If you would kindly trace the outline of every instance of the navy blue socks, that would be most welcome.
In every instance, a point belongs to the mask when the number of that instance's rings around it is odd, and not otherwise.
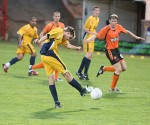
[[[78,71],[80,73],[81,73],[85,65],[86,61],[87,58],[85,56],[82,60],[80,67]]]
[[[10,65],[12,65],[19,61],[17,57],[16,56],[15,58],[11,59],[10,63],[9,61]]]
[[[52,95],[54,102],[58,102],[58,98],[56,89],[55,85],[49,85],[49,89]]]
[[[36,57],[35,56],[31,56],[30,61],[30,65],[34,65],[35,63],[35,59]]]
[[[75,88],[80,92],[81,92],[82,88],[82,87],[73,77],[72,81],[69,82],[70,85]]]
[[[84,73],[85,74],[87,75],[88,73],[88,71],[91,61],[90,59],[86,58],[86,61]]]

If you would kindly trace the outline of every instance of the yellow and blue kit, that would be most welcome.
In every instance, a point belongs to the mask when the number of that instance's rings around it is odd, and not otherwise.
[[[22,54],[29,53],[35,53],[36,51],[31,42],[32,42],[33,38],[35,39],[38,38],[37,28],[36,27],[32,27],[30,26],[32,25],[28,24],[24,26],[19,29],[17,33],[18,34],[22,36],[22,46],[19,48],[18,48],[16,53],[18,54],[19,53],[24,53]]]
[[[42,47],[40,52],[41,54],[41,58],[45,68],[46,74],[48,75],[52,74],[54,70],[56,70],[61,73],[65,73],[67,70],[66,66],[65,65],[61,59],[60,58],[57,52],[58,50],[58,45],[62,44],[62,45],[66,46],[67,44],[67,40],[63,40],[64,32],[65,31],[61,28],[56,28],[52,30],[47,34],[47,39],[44,43]]]

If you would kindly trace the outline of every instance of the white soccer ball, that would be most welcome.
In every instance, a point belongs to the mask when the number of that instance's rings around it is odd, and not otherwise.
[[[102,92],[99,88],[95,88],[91,91],[90,95],[92,99],[97,100],[101,98],[102,98]]]

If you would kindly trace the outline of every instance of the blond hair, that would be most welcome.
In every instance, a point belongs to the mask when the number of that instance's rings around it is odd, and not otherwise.
[[[118,15],[114,14],[111,14],[109,18],[110,19],[117,19],[118,21]]]

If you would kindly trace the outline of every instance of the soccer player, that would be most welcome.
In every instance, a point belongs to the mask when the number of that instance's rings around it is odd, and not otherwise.
[[[145,40],[144,38],[137,36],[128,30],[127,30],[124,28],[119,24],[118,23],[118,16],[116,14],[112,14],[111,16],[110,14],[109,22],[110,24],[101,29],[97,34],[90,37],[89,39],[85,40],[86,43],[91,42],[89,41],[93,40],[97,37],[99,39],[104,39],[106,42],[106,47],[105,45],[106,51],[106,55],[112,65],[113,66],[101,66],[97,74],[97,77],[105,72],[114,72],[111,85],[109,90],[112,92],[118,92],[120,91],[116,86],[119,79],[120,74],[127,69],[126,63],[123,57],[118,48],[119,37],[121,33],[127,34],[128,35],[138,40]]]
[[[31,69],[32,65],[34,65],[36,56],[36,51],[31,42],[32,42],[33,39],[38,39],[38,37],[37,28],[35,27],[37,22],[37,18],[36,17],[32,17],[29,21],[29,24],[26,25],[20,28],[17,33],[18,35],[18,48],[16,54],[17,52],[17,56],[13,58],[8,62],[4,64],[2,64],[2,66],[4,70],[7,74],[8,71],[8,68],[12,65],[21,60],[22,60],[25,54],[28,53],[31,55],[29,68],[28,73],[29,76],[34,75],[38,75],[38,72],[35,72],[35,71]]]
[[[86,53],[82,60],[82,61],[78,70],[76,73],[76,74],[79,78],[80,79],[84,79],[89,80],[88,73],[88,71],[91,61],[94,50],[94,41],[91,41],[88,43],[83,42],[83,44],[84,52]],[[96,28],[98,25],[99,21],[99,17],[98,17],[100,12],[100,8],[96,6],[96,7],[93,8],[93,15],[89,17],[88,18],[85,23],[84,26],[84,28],[83,28],[85,32],[84,36],[83,37],[84,40],[87,39],[93,35],[96,35]],[[84,74],[82,74],[83,68],[84,70]]]
[[[43,30],[40,34],[40,38],[41,38],[45,35],[51,30],[59,27],[60,28],[64,29],[65,27],[65,25],[61,22],[59,22],[61,17],[61,13],[56,11],[56,12],[53,13],[53,21],[46,25]],[[44,66],[42,62],[33,66],[32,67],[33,70],[41,68],[44,68]],[[64,81],[59,77],[58,76],[58,71],[56,70],[54,70],[55,78],[56,81]]]
[[[74,28],[73,28],[69,26],[63,29],[61,28],[56,28],[52,30],[47,34],[41,38],[42,39],[36,41],[36,43],[40,43],[45,40],[47,39],[49,41],[45,41],[42,47],[40,52],[41,54],[41,58],[45,68],[46,74],[48,75],[49,81],[49,89],[52,95],[53,99],[55,103],[55,108],[59,108],[62,106],[59,101],[55,85],[55,81],[53,71],[56,70],[60,72],[65,78],[70,85],[75,88],[79,91],[81,96],[84,96],[86,93],[87,92],[85,88],[84,88],[72,77],[71,73],[70,73],[65,65],[59,56],[57,52],[58,46],[60,44],[61,44],[70,49],[81,50],[81,47],[78,47],[73,45],[69,43],[69,39],[70,40],[75,38],[75,33]]]

